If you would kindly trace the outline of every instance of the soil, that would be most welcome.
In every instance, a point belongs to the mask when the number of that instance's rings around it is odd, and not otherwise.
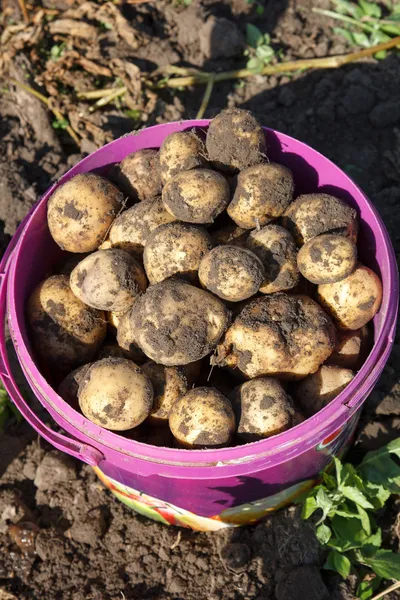
[[[283,51],[286,60],[318,57],[352,51],[345,40],[332,33],[333,21],[312,12],[313,0],[252,1],[242,0],[176,0],[142,3],[96,3],[70,0],[35,0],[28,5],[32,22],[24,27],[18,1],[3,0],[0,33],[4,46],[0,54],[0,197],[0,248],[4,251],[18,224],[38,197],[64,172],[86,154],[113,138],[153,123],[196,117],[205,88],[153,91],[143,86],[140,76],[170,64],[220,71],[244,67],[247,59],[243,55],[245,26],[249,21],[271,35],[272,46]],[[323,557],[310,525],[300,520],[298,508],[284,509],[257,526],[208,534],[166,527],[134,514],[103,488],[90,468],[60,454],[38,438],[28,425],[10,420],[0,438],[0,597],[22,600],[123,600],[155,598],[165,600],[290,600],[304,597],[313,600],[352,600],[356,583],[323,570]],[[400,250],[400,216],[397,208],[400,195],[400,56],[393,52],[381,61],[370,60],[336,69],[267,77],[261,76],[215,84],[205,116],[210,118],[224,108],[238,106],[253,111],[260,122],[310,144],[349,173],[374,202],[389,231],[397,254]],[[384,372],[365,405],[352,455],[354,459],[400,435],[400,341],[397,335],[394,348]],[[129,88],[130,107],[119,101],[89,113],[92,103],[73,94],[107,86],[117,77]],[[9,77],[27,83],[51,98],[52,105],[60,109],[78,133],[79,147],[41,101],[9,82]],[[399,550],[398,500],[393,500],[383,516],[385,546]],[[329,0],[320,0],[318,7],[331,8]],[[49,58],[51,53],[63,52],[57,61]],[[385,597],[391,600],[400,596],[395,592]]]

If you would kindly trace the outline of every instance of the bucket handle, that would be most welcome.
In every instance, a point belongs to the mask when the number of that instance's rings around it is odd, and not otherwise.
[[[92,446],[81,442],[75,439],[54,431],[43,422],[39,418],[34,412],[23,397],[12,374],[7,353],[5,335],[5,326],[7,299],[7,280],[8,282],[10,260],[8,260],[5,272],[0,274],[0,376],[7,392],[21,414],[33,427],[41,436],[57,449],[70,455],[92,466],[97,466],[105,457],[100,451]]]

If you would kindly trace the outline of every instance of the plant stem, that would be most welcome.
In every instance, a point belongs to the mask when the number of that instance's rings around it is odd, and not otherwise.
[[[374,32],[375,28],[350,16],[340,14],[333,11],[322,9],[316,8],[312,8],[312,12],[326,16],[338,20],[352,24],[370,33]]]
[[[29,23],[29,17],[25,3],[25,0],[18,0],[18,4],[20,8],[25,23]]]
[[[204,115],[211,97],[212,92],[214,85],[215,78],[211,75],[208,81],[202,101],[201,105],[198,112],[196,116],[196,119],[202,119]]]
[[[128,91],[126,87],[124,86],[114,90],[110,93],[99,100],[89,109],[89,112],[93,112],[98,108],[106,105],[124,94]]]
[[[114,91],[115,88],[106,88],[104,89],[94,90],[86,92],[77,92],[77,97],[81,99],[98,99],[110,95],[110,93]]]
[[[32,88],[28,85],[10,77],[9,81],[15,85],[23,89],[27,92],[35,97],[45,104],[50,111],[53,112],[54,116],[59,120],[65,120],[65,118],[59,110],[53,107],[52,108],[49,98],[38,92]],[[78,136],[69,124],[65,129],[76,143],[79,148],[80,142]]]
[[[400,588],[400,581],[398,581],[382,592],[374,596],[371,600],[377,600],[384,597],[385,596],[389,593],[396,590],[396,589]]]

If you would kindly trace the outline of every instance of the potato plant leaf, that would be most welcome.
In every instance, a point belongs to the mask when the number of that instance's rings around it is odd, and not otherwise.
[[[365,480],[375,484],[383,485],[390,493],[400,493],[400,466],[393,461],[391,454],[400,458],[400,437],[379,450],[367,453],[358,468],[359,473]]]
[[[349,576],[351,569],[351,563],[348,557],[333,549],[329,554],[326,561],[324,565],[324,569],[329,570],[337,571],[343,578],[347,578]]]
[[[250,23],[246,23],[246,39],[247,45],[253,48],[257,48],[259,42],[262,42],[264,38],[263,34],[258,27]]]
[[[400,581],[400,555],[388,550],[379,549],[373,556],[366,556],[363,552],[359,552],[359,560],[372,568],[377,575],[385,579]]]

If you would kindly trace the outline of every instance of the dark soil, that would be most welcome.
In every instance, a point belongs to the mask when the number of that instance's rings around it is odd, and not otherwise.
[[[132,4],[82,3],[71,0],[41,0],[44,11],[39,24],[12,34],[19,37],[15,46],[2,37],[4,48],[0,52],[0,70],[4,71],[0,99],[0,246],[3,251],[20,220],[49,185],[84,155],[111,139],[148,124],[196,116],[205,89],[201,88],[154,93],[139,86],[139,75],[171,63],[198,67],[205,70],[229,70],[245,66],[243,55],[245,24],[250,21],[272,36],[273,47],[282,48],[286,59],[317,57],[351,51],[346,42],[332,33],[333,22],[311,12],[312,0],[259,1],[265,13],[257,17],[256,4],[241,0],[193,0],[189,6],[177,0]],[[0,440],[0,597],[22,600],[123,600],[156,598],[161,600],[298,600],[352,600],[355,581],[345,580],[322,570],[323,558],[311,527],[300,520],[297,508],[284,509],[257,526],[208,534],[168,528],[136,515],[112,497],[98,481],[90,468],[53,451],[24,423],[17,426],[12,420]],[[211,117],[226,107],[240,106],[253,111],[260,122],[309,143],[348,172],[372,199],[387,226],[397,253],[400,249],[400,91],[400,56],[392,53],[379,62],[371,60],[341,68],[277,77],[254,76],[242,82],[229,81],[215,85],[205,117]],[[365,406],[352,456],[356,458],[367,450],[379,447],[400,434],[400,342],[399,337],[383,374]],[[117,102],[89,113],[90,102],[72,96],[73,89],[82,92],[110,84],[107,67],[127,84],[134,102],[128,111]],[[7,75],[34,86],[60,106],[79,135],[79,148],[63,128],[52,128],[53,116],[39,100],[5,80]],[[399,550],[398,500],[392,502],[384,516],[385,546]],[[3,0],[0,36],[8,23],[15,28],[24,23],[16,0]],[[50,48],[73,39],[65,34],[65,11],[78,29],[70,49],[57,61],[48,60]],[[41,8],[35,0],[29,5],[31,17]],[[320,0],[318,7],[332,8],[328,0]],[[392,592],[388,600],[400,597]]]

